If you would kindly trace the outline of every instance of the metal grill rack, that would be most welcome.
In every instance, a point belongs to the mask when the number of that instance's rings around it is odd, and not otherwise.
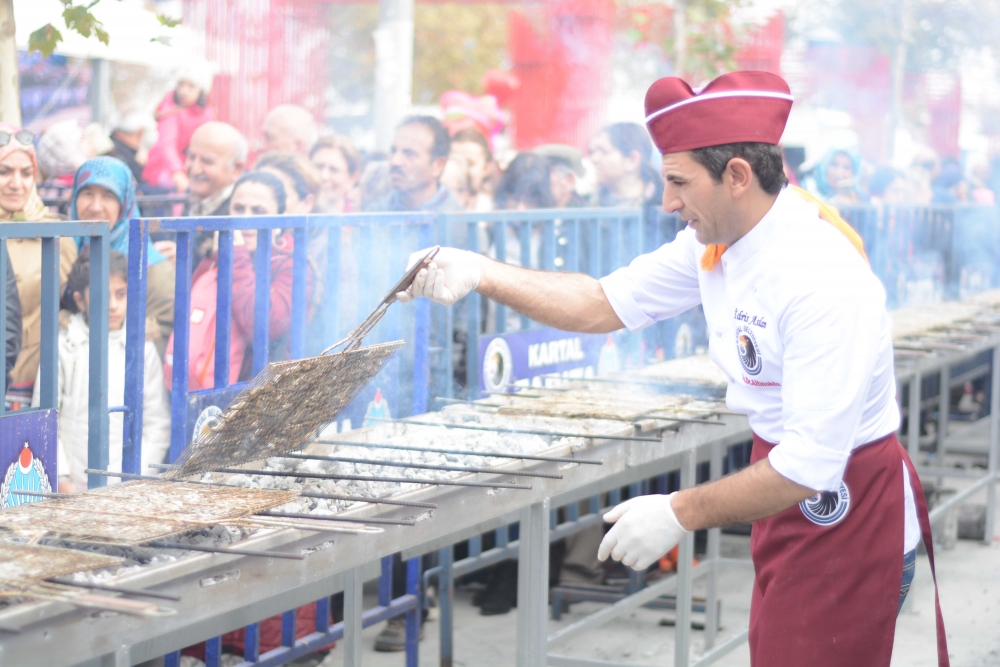
[[[517,543],[499,544],[491,558],[519,557],[518,666],[593,665],[558,653],[560,643],[667,593],[677,600],[675,666],[707,665],[745,640],[746,631],[735,631],[717,641],[715,578],[722,567],[747,567],[719,556],[719,530],[709,531],[707,557],[692,568],[693,539],[682,542],[679,572],[642,589],[621,602],[546,636],[548,541],[600,521],[599,507],[564,524],[550,526],[550,511],[608,492],[612,503],[618,489],[679,469],[682,488],[695,484],[695,465],[708,461],[712,479],[721,475],[725,447],[746,441],[750,434],[745,418],[728,413],[719,401],[726,379],[705,357],[667,362],[626,374],[583,380],[552,379],[548,387],[517,389],[521,396],[491,396],[481,401],[450,405],[445,410],[327,437],[300,450],[313,460],[274,457],[266,462],[296,474],[304,464],[327,475],[345,475],[348,469],[383,478],[398,476],[411,481],[340,491],[346,498],[381,497],[338,508],[338,518],[400,520],[369,533],[333,535],[295,526],[257,532],[238,544],[245,549],[303,555],[303,560],[263,558],[236,554],[199,554],[118,576],[115,585],[148,588],[180,596],[176,614],[150,623],[139,617],[88,617],[81,611],[51,602],[26,602],[0,610],[0,627],[21,630],[0,636],[5,655],[17,665],[44,645],[53,666],[99,661],[133,664],[346,589],[345,622],[336,633],[329,627],[294,645],[302,651],[343,636],[349,665],[357,665],[361,626],[390,614],[385,608],[361,613],[360,583],[378,574],[381,557],[401,551],[406,560],[433,551],[440,551],[442,657],[451,660],[450,586],[463,565],[449,561],[452,544],[520,520],[521,536]],[[924,419],[910,421],[918,439],[903,439],[917,451],[923,474],[934,476],[962,472],[927,457],[940,451],[951,457],[959,430],[946,422],[941,443],[920,443],[921,425],[948,419],[949,409],[934,413],[943,400],[922,380],[949,370],[949,379],[940,386],[989,377],[991,415],[985,423],[988,444],[978,456],[988,465],[976,488],[995,490],[1000,392],[1000,373],[993,372],[992,355],[1000,344],[1000,326],[993,328],[1000,298],[997,294],[915,314],[899,313],[897,364],[900,386],[924,386],[917,401],[902,400],[905,415],[917,404]],[[693,580],[706,577],[706,654],[692,656],[690,624]],[[212,473],[212,483],[247,484],[263,472],[249,468],[230,473]],[[292,483],[303,497],[331,479],[296,477]],[[491,472],[388,468],[389,463],[487,469]],[[478,487],[445,485],[440,482],[476,482]],[[955,506],[936,508],[935,522]],[[543,474],[513,479],[512,471]],[[321,457],[353,460],[324,461]]]

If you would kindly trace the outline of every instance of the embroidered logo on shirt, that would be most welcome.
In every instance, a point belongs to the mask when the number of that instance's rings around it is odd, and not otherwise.
[[[737,338],[737,349],[741,364],[746,373],[752,376],[758,375],[762,369],[762,361],[755,335],[747,325],[742,325],[736,330]]]
[[[845,483],[841,482],[839,489],[835,492],[824,491],[799,503],[800,509],[805,517],[814,524],[825,527],[834,525],[843,520],[847,513],[850,505],[850,493]]]

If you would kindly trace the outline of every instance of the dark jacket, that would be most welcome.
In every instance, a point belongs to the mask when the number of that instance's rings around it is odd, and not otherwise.
[[[11,382],[11,372],[18,359],[22,344],[22,311],[16,279],[7,250],[5,243],[2,251],[7,255],[6,260],[7,271],[6,302],[6,356],[5,393]]]
[[[143,168],[136,160],[137,150],[131,147],[113,135],[111,138],[114,148],[106,154],[107,156],[117,158],[126,164],[132,172],[138,183],[141,179]]]

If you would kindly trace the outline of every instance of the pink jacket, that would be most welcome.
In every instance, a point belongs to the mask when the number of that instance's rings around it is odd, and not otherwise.
[[[201,125],[215,119],[214,111],[208,107],[202,107],[196,104],[186,108],[178,106],[174,100],[174,93],[170,91],[155,111],[158,124],[158,140],[150,150],[147,163],[143,171],[142,180],[149,184],[164,187],[173,187],[172,175],[179,171],[184,171],[185,161],[184,154],[196,129]]]

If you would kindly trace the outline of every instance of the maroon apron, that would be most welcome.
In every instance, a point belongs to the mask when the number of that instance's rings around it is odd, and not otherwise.
[[[749,641],[752,665],[756,667],[889,667],[891,657],[902,577],[904,533],[903,461],[908,468],[922,534],[935,583],[938,667],[950,666],[937,587],[929,519],[919,476],[894,434],[857,449],[851,454],[840,490],[821,494],[753,524],[751,550],[756,574],[751,606]],[[765,458],[774,446],[754,435],[751,463]]]

